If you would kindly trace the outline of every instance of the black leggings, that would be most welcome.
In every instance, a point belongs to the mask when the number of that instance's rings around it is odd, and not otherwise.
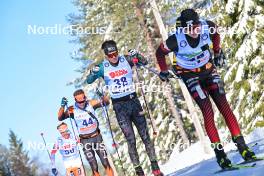
[[[128,150],[130,158],[134,166],[138,166],[140,164],[139,160],[139,156],[136,147],[136,140],[133,128],[132,123],[134,123],[143,142],[145,146],[146,151],[150,161],[156,161],[156,156],[153,141],[151,141],[148,131],[147,124],[142,107],[138,99],[139,98],[137,98],[129,100],[115,103],[113,105],[114,110],[116,114],[117,120],[122,131],[127,141],[128,145]]]
[[[110,165],[109,162],[107,158],[107,154],[105,146],[103,143],[103,140],[101,134],[100,134],[95,137],[87,139],[81,139],[81,143],[83,144],[83,150],[87,160],[89,163],[92,170],[98,172],[98,166],[96,158],[95,153],[96,152],[100,159],[102,164],[104,167],[105,168],[109,167],[110,169]]]

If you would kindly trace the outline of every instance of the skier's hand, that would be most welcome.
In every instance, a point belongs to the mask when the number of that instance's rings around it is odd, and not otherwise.
[[[129,56],[136,56],[139,52],[135,49],[130,49],[129,51],[128,49]]]
[[[169,79],[171,76],[169,72],[167,71],[161,71],[159,74],[159,78],[163,81],[169,81]]]
[[[218,54],[214,54],[214,62],[215,66],[219,67],[223,67],[225,65],[225,61],[226,59],[225,55],[221,49],[220,52]]]
[[[67,98],[63,97],[61,101],[61,107],[63,107],[63,108],[67,105],[68,101]]]
[[[138,60],[137,55],[139,52],[135,49],[132,49],[128,50],[128,53],[131,58],[132,63],[135,65],[140,66],[138,65],[139,61],[139,58]]]
[[[58,174],[58,172],[56,168],[52,168],[52,172],[54,176],[57,176]]]
[[[138,50],[134,49],[131,49],[127,52],[129,52],[129,57],[132,59],[130,59],[132,63],[138,67],[143,66],[141,65],[146,65],[148,63],[147,60]]]
[[[96,65],[92,68],[91,73],[95,74],[99,72],[100,68],[98,65]]]
[[[73,106],[69,106],[67,110],[67,112],[70,118],[74,119],[74,107]]]

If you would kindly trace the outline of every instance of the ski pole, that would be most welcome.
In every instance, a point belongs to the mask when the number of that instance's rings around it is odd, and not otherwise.
[[[74,136],[76,140],[78,139],[76,135],[72,120],[70,116],[70,113],[68,113],[69,115],[69,117],[72,129]],[[84,175],[86,176],[86,172],[82,157],[80,151],[81,150],[78,150],[79,154],[82,164],[84,172]],[[78,128],[76,122],[74,118],[73,117],[76,127],[77,128]],[[68,109],[68,105],[66,105],[67,111]],[[77,130],[78,135],[79,137],[79,134]]]
[[[145,103],[146,109],[148,114],[149,120],[150,118],[151,125],[153,129],[153,135],[154,137],[157,136],[156,126],[153,121],[154,121],[151,116],[148,105],[146,100],[144,91],[142,87],[140,87],[141,93],[143,97],[143,99]],[[133,61],[135,68],[136,72],[136,76],[139,82],[139,75],[137,67],[135,63],[134,58]]]
[[[108,124],[110,132],[113,142],[112,146],[114,147],[118,156],[119,161],[121,165],[123,174],[125,175],[123,176],[126,176],[125,172],[121,159],[119,152],[117,148],[117,143],[115,142],[113,132],[111,127],[110,120],[108,113],[108,112],[105,105],[103,101],[103,92],[101,93],[97,87],[96,92],[97,94],[100,98],[100,103],[103,110],[103,112]]]
[[[46,140],[45,142],[44,134],[42,133],[40,133],[41,136],[44,144],[49,157],[50,161],[52,165],[53,166],[54,166],[57,171],[58,171],[55,166],[55,162],[54,164],[51,158],[51,155],[47,147]],[[55,174],[53,175],[57,176],[57,174]]]
[[[145,65],[138,63],[139,65],[148,70],[154,74],[159,77],[159,72],[154,68],[146,67]],[[176,76],[174,76],[173,71],[169,70],[168,69],[169,74],[169,78],[171,78],[180,79]]]

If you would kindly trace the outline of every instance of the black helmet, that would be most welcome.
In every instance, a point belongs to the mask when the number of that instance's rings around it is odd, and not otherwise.
[[[113,52],[118,51],[116,44],[117,43],[113,40],[108,40],[106,41],[102,44],[101,49],[103,49],[105,54],[107,55],[109,53]]]
[[[182,11],[180,16],[177,20],[179,19],[181,21],[181,25],[182,27],[186,27],[192,25],[198,24],[200,23],[199,18],[199,16],[197,12],[193,9],[186,9]]]

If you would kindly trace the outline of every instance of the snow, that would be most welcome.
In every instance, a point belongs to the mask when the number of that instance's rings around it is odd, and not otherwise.
[[[237,62],[233,64],[232,65],[227,71],[224,77],[224,82],[226,82],[228,80],[231,75],[233,70],[238,66],[238,63]]]
[[[235,79],[235,83],[236,82],[242,81],[242,80],[244,73],[244,69],[243,69],[245,64],[243,63],[244,64],[239,64],[239,67],[238,67]]]
[[[213,153],[205,155],[203,151],[202,145],[198,142],[197,142],[184,151],[180,153],[175,149],[172,154],[168,162],[161,166],[161,170],[168,176],[209,176],[213,175],[228,176],[232,176],[236,175],[243,176],[263,176],[264,170],[264,161],[260,161],[256,162],[257,165],[253,168],[242,169],[238,170],[225,172],[217,174],[213,173],[221,169],[220,168],[217,163]],[[246,143],[253,144],[258,141],[258,145],[250,148],[260,157],[264,157],[264,128],[256,128],[255,130],[245,137]],[[232,143],[227,143],[224,147],[230,160],[234,163],[238,163],[243,161],[240,155],[235,149],[235,145]]]

